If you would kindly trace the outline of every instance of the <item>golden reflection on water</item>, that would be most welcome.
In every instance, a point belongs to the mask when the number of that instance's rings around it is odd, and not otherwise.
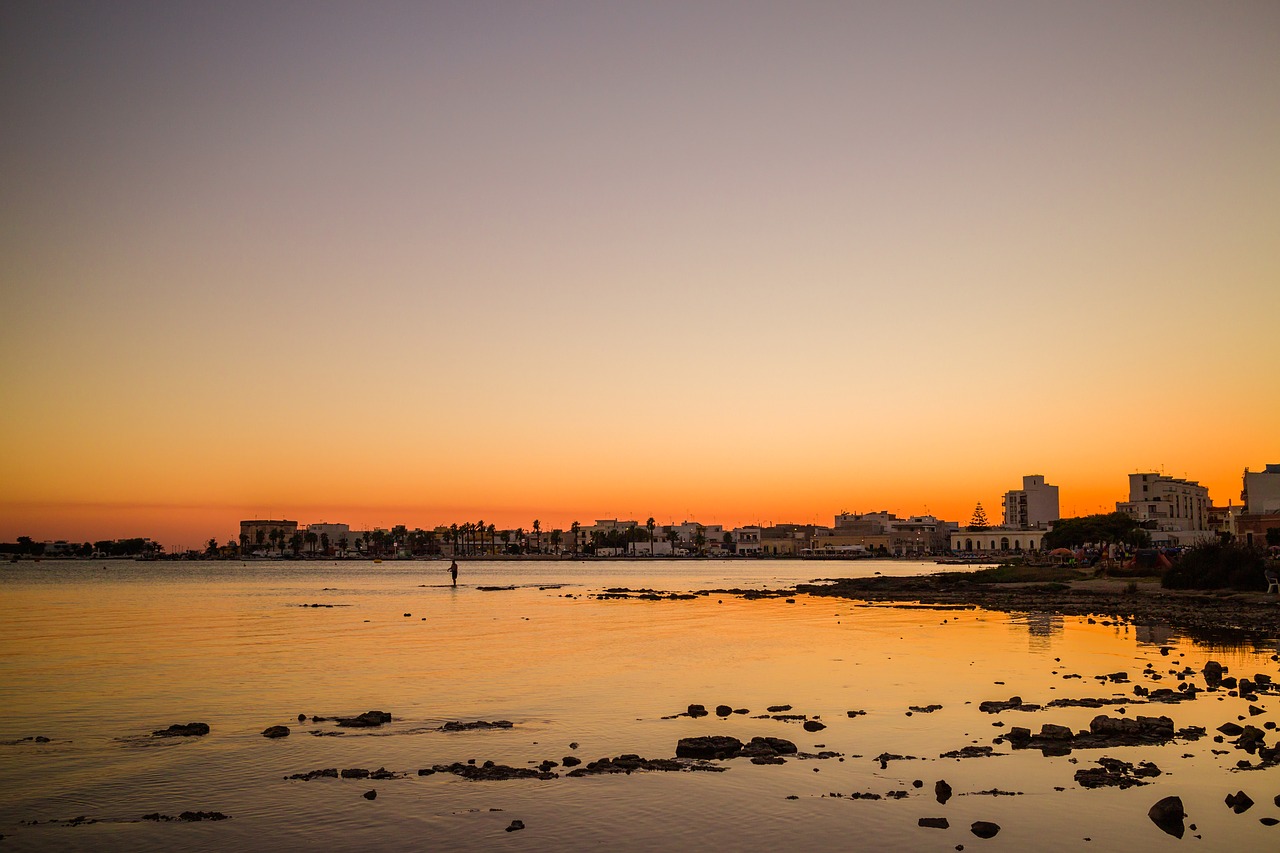
[[[1180,638],[1151,642],[1157,631],[1076,618],[891,607],[808,597],[748,601],[720,594],[689,601],[597,600],[586,595],[608,584],[578,577],[560,589],[521,588],[492,592],[439,586],[438,564],[416,568],[244,571],[210,577],[71,577],[61,582],[4,579],[9,617],[0,624],[0,674],[6,687],[0,741],[47,735],[52,743],[0,746],[0,782],[11,795],[0,808],[0,828],[13,848],[217,849],[322,846],[328,849],[413,849],[421,837],[465,849],[529,845],[639,849],[693,843],[733,849],[840,846],[855,849],[946,849],[977,841],[963,830],[972,819],[997,820],[1002,844],[1074,847],[1154,849],[1167,839],[1145,819],[1146,808],[1165,793],[1180,793],[1207,840],[1247,848],[1268,837],[1254,816],[1239,818],[1221,807],[1221,796],[1273,774],[1229,774],[1239,755],[1212,756],[1212,741],[1105,751],[1128,761],[1153,760],[1168,772],[1156,785],[1121,792],[1076,789],[1072,774],[1102,755],[1078,750],[1075,762],[1027,751],[987,759],[941,760],[939,754],[971,744],[988,745],[1010,726],[1055,723],[1083,729],[1099,711],[1082,707],[989,716],[976,709],[986,699],[1131,696],[1133,685],[1099,682],[1094,676],[1124,670],[1135,683],[1149,661],[1163,677],[1147,687],[1177,686],[1173,671],[1216,657],[1238,674],[1275,671],[1275,663],[1252,649],[1206,649]],[[627,753],[669,758],[679,737],[706,734],[785,736],[805,750],[837,749],[846,759],[757,766],[735,759],[727,772],[476,783],[441,774],[418,778],[417,768],[471,759],[521,766],[574,753],[585,760]],[[1217,726],[1243,712],[1239,701],[1207,694],[1191,704],[1128,707],[1128,714],[1168,714],[1179,725]],[[333,725],[297,721],[297,714],[353,714],[375,707],[396,718],[383,729],[319,736]],[[283,776],[321,767],[381,767],[411,774],[402,780],[285,782]],[[220,810],[234,819],[214,825],[132,824],[143,813]],[[197,719],[213,727],[207,738],[157,741],[151,730]],[[810,734],[797,724],[753,717],[781,703],[828,725]],[[445,720],[511,719],[511,730],[458,733],[436,731]],[[692,703],[750,709],[750,716],[663,719]],[[18,822],[81,815],[105,821],[88,827],[29,827]],[[850,801],[848,793],[908,790],[904,800]],[[944,808],[929,795],[940,777],[960,794]],[[915,821],[924,816],[949,816],[951,831],[921,830]],[[469,566],[477,581],[523,568]],[[291,737],[272,741],[259,734],[276,723],[292,727]],[[919,757],[881,767],[872,759],[883,751]],[[510,575],[515,583],[545,581],[551,568],[537,567],[538,575]],[[1014,798],[974,795],[992,788],[1023,792]],[[519,834],[502,831],[517,816],[530,827]],[[374,786],[376,802],[359,796]]]

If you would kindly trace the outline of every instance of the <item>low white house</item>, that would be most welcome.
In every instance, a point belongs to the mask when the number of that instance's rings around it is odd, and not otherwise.
[[[1022,529],[1003,527],[992,527],[981,531],[959,530],[951,534],[951,550],[959,552],[982,553],[1005,552],[1038,551],[1043,549],[1043,540],[1047,531]]]

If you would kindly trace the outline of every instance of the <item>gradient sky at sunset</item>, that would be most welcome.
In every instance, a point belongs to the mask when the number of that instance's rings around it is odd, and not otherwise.
[[[822,521],[839,511],[886,509],[966,520],[978,499],[995,515],[1001,494],[1034,472],[1061,486],[1063,514],[1095,512],[1125,497],[1127,472],[1159,469],[1206,483],[1216,504],[1239,499],[1241,469],[1280,460],[1280,7],[1276,2],[1005,3],[464,2],[423,3],[7,3],[0,7],[0,170],[0,540],[153,535],[172,547],[234,537],[238,519],[255,515],[411,527],[466,520],[548,527],[612,516],[713,522]]]

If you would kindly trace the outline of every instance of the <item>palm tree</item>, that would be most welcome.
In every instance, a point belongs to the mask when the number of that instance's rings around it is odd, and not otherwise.
[[[562,531],[557,528],[551,532],[550,540],[553,548],[553,552],[558,556],[561,552],[560,547],[562,539]]]
[[[337,547],[341,555],[345,558],[349,545],[348,537],[345,534],[340,536],[337,542]]]
[[[656,525],[655,519],[653,517],[649,517],[646,522],[646,526],[649,535],[650,547],[649,555],[654,556],[654,533]]]
[[[571,530],[573,537],[573,553],[575,557],[578,555],[580,523],[576,519],[571,525]]]
[[[216,538],[211,538],[208,542],[207,553],[212,556],[217,554],[218,550],[218,542]]]
[[[294,556],[297,557],[300,553],[303,542],[303,535],[295,531],[289,538],[289,544]]]
[[[330,538],[327,532],[322,532],[319,537],[321,550],[326,556],[329,554],[330,546]]]
[[[496,524],[490,523],[488,527],[488,533],[490,549],[489,553],[491,556],[496,549]]]
[[[699,556],[703,556],[703,548],[706,542],[705,529],[701,524],[697,524],[694,541]]]
[[[519,554],[524,552],[525,531],[523,527],[518,527],[515,532],[516,546],[516,553]]]
[[[541,545],[541,533],[540,520],[534,519],[532,526],[533,532],[536,538],[536,547],[537,553],[542,554]]]
[[[459,528],[456,523],[452,523],[449,527],[449,531],[451,544],[451,556],[456,556],[458,549],[458,540]]]
[[[310,552],[314,555],[316,545],[319,539],[318,534],[313,531],[308,530],[305,535],[305,540],[308,546]]]
[[[240,544],[240,553],[242,556],[247,553],[250,540],[249,533],[241,533],[239,538]]]
[[[675,553],[675,548],[676,544],[679,540],[679,532],[673,527],[668,527],[664,537],[671,543],[673,556]]]
[[[272,545],[282,552],[283,548],[282,542],[283,540],[283,534],[281,530],[277,528],[272,528],[268,537],[271,541]]]
[[[255,529],[255,535],[256,545],[258,549],[262,548],[266,539],[266,535],[264,531],[260,526]]]

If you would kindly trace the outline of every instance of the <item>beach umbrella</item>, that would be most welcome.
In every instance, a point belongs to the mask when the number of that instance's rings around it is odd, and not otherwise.
[[[1075,556],[1074,552],[1067,548],[1056,548],[1049,552],[1049,556],[1069,556],[1067,557]]]

